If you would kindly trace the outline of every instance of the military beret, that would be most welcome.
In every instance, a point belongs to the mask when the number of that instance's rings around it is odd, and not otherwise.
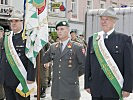
[[[69,27],[69,25],[67,21],[61,21],[56,24],[56,30],[58,26],[65,26]]]
[[[70,34],[73,33],[77,34],[77,31],[75,30],[71,30]]]
[[[1,26],[0,27],[0,30],[3,30],[4,32],[4,28]]]
[[[19,20],[23,20],[23,13],[21,11],[17,10],[13,12],[11,16],[8,20],[14,20],[12,19]]]

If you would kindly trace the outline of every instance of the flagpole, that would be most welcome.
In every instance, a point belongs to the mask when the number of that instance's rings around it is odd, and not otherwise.
[[[40,100],[40,64],[41,66],[40,61],[40,51],[37,57],[37,100]]]

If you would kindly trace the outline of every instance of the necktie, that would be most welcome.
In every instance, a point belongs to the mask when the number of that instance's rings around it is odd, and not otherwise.
[[[105,39],[107,37],[107,33],[104,33],[103,35],[103,39]]]
[[[63,48],[63,43],[60,43],[60,52],[64,51],[62,50]]]

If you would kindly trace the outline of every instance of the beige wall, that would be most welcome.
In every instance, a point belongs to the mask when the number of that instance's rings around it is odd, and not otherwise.
[[[71,17],[71,11],[72,9],[71,4],[71,0],[67,0],[67,6],[66,13],[67,19],[70,19]]]
[[[85,19],[83,18],[85,18],[85,14],[87,10],[87,4],[86,6],[87,0],[78,0],[78,13],[79,19],[82,23]]]
[[[67,15],[67,18],[71,20],[75,20],[80,22],[84,22],[85,18],[85,14],[87,10],[87,0],[77,0],[78,2],[77,6],[79,7],[77,7],[78,9],[77,8],[78,15],[77,19],[73,19],[72,16],[72,11],[71,13],[72,8],[71,4],[71,0],[67,0],[67,13],[66,11]]]

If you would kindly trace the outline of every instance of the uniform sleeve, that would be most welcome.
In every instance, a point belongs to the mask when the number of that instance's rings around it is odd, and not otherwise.
[[[78,72],[79,76],[80,76],[84,74],[85,62],[85,50],[83,46],[80,46],[77,50],[77,56],[79,68],[79,74]]]
[[[52,44],[49,48],[44,54],[42,60],[43,65],[44,64],[50,62],[52,60],[51,53]]]
[[[91,72],[90,59],[90,53],[89,55],[90,51],[90,47],[91,49],[90,44],[90,38],[89,38],[87,50],[87,54],[85,62],[85,74],[84,78],[85,82],[84,85],[85,83],[84,87],[85,89],[90,88],[90,83],[89,80],[90,82]]]
[[[123,90],[128,92],[132,92],[133,88],[132,84],[133,86],[133,47],[131,37],[129,37],[126,41],[124,48],[124,77],[123,75],[124,79]]]

